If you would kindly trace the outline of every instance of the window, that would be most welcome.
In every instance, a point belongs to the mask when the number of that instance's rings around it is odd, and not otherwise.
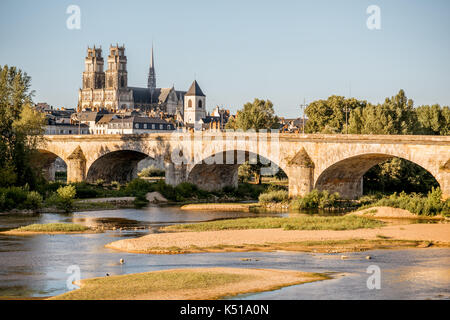
[[[152,124],[152,129],[155,129],[155,124]]]
[[[159,129],[163,129],[163,125],[161,123],[159,126]]]
[[[188,107],[191,108],[192,106],[192,100],[189,99],[188,102]]]
[[[199,108],[202,108],[202,100],[199,100],[198,105]]]
[[[144,126],[144,129],[147,129],[147,124],[142,125]]]
[[[137,129],[139,128],[139,124],[137,122],[135,125],[136,130]]]

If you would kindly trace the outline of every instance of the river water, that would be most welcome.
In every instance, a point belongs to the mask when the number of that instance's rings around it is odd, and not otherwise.
[[[70,275],[66,270],[71,266],[79,266],[82,279],[110,275],[115,275],[175,268],[215,267],[265,268],[299,270],[331,274],[334,279],[289,287],[274,291],[238,296],[232,299],[450,299],[450,249],[433,248],[401,250],[382,250],[344,254],[350,258],[341,261],[341,254],[320,254],[285,252],[213,253],[175,255],[149,255],[118,252],[104,247],[106,243],[129,237],[136,237],[157,231],[158,227],[176,223],[196,222],[236,217],[261,215],[261,213],[217,212],[186,212],[174,207],[150,207],[138,210],[132,209],[79,212],[68,215],[52,214],[41,214],[33,217],[19,216],[0,216],[0,231],[34,223],[71,222],[92,226],[103,226],[106,232],[97,234],[14,236],[0,235],[0,297],[45,297],[60,294],[67,291],[66,281]],[[366,272],[370,265],[377,265],[381,271],[381,288],[369,290],[367,286],[367,279],[372,275]],[[125,259],[124,265],[119,263],[120,259]],[[368,255],[372,256],[371,260],[364,259]],[[274,216],[287,214],[267,214]]]

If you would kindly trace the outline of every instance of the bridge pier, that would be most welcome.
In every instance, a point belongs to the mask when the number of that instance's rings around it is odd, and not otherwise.
[[[173,162],[167,161],[169,162],[165,162],[165,182],[170,185],[175,186],[183,182],[186,182],[187,170],[187,166],[184,164],[174,164]]]
[[[303,196],[308,193],[312,191],[314,186],[314,168],[310,168],[306,167],[297,166],[295,167],[288,167],[286,173],[288,177],[289,181],[289,197],[291,198],[299,196]]]
[[[68,159],[67,164],[67,183],[76,182],[81,182],[85,180],[86,176],[86,158],[83,153],[80,147],[78,146],[67,159]]]
[[[450,159],[441,169],[442,173],[440,175],[438,182],[440,183],[440,187],[442,191],[442,196],[443,200],[445,200],[450,199]]]
[[[56,171],[55,162],[53,162],[47,165],[42,169],[44,177],[46,180],[51,182],[55,181],[56,177],[55,175]]]
[[[314,187],[314,170],[315,166],[314,163],[307,153],[304,147],[288,162],[288,165],[286,171],[289,181],[289,197],[303,196],[308,193],[312,191]]]

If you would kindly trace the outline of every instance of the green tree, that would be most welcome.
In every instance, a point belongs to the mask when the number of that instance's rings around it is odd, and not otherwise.
[[[35,147],[43,133],[42,128],[44,124],[44,118],[36,113],[31,108],[33,92],[30,91],[31,78],[25,73],[15,67],[4,66],[0,68],[0,186],[18,185],[19,186],[27,184],[34,188],[36,181],[36,176],[31,165],[31,159],[35,151]]]
[[[450,107],[442,107],[437,104],[431,106],[427,105],[416,108],[416,112],[418,120],[419,126],[415,133],[426,135],[450,135]]]
[[[308,133],[338,133],[345,132],[345,125],[346,109],[348,118],[352,110],[364,108],[366,105],[366,101],[360,101],[354,98],[346,99],[345,97],[333,95],[326,100],[318,100],[309,104],[305,111],[308,119],[305,130]]]
[[[253,129],[257,131],[263,129],[277,129],[279,125],[278,117],[276,116],[274,111],[272,102],[269,100],[262,100],[255,98],[253,102],[249,102],[244,105],[242,110],[238,111],[235,118],[227,123],[226,129],[235,129],[233,130],[241,129],[245,131],[248,130]]]
[[[279,126],[279,121],[274,111],[272,102],[269,100],[262,100],[255,98],[253,102],[249,102],[244,105],[242,110],[238,111],[235,118],[228,122],[225,129],[244,130],[244,131],[251,130],[258,131],[262,129],[277,129]],[[253,175],[257,184],[261,184],[261,169],[264,165],[259,162],[256,164],[246,164],[241,166],[241,175],[244,176]]]

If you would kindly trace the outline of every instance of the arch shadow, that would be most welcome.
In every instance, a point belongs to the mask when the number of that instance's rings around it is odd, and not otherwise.
[[[241,150],[227,150],[209,155],[192,166],[187,175],[187,182],[195,184],[201,188],[210,191],[219,190],[227,186],[236,187],[238,186],[238,168],[246,162],[254,163],[256,159],[258,163],[266,164],[269,166],[261,169],[261,176],[270,175],[275,175],[280,171],[285,172],[278,164],[264,156],[253,152]],[[230,161],[230,156],[232,156],[233,161]]]
[[[117,150],[105,154],[101,156],[92,163],[87,171],[86,180],[89,182],[94,182],[101,179],[107,182],[117,181],[121,183],[128,182],[137,177],[137,164],[142,160],[149,157],[148,155],[142,152],[131,150]]]
[[[433,176],[437,183],[439,183],[436,178],[425,168],[413,161],[400,157],[387,154],[374,153],[372,154],[364,154],[351,157],[338,161],[323,171],[318,178],[315,184],[315,188],[319,190],[326,190],[330,192],[338,192],[343,198],[352,199],[356,199],[363,195],[363,175],[373,167],[386,161],[395,158],[399,158],[411,162],[425,170]]]
[[[60,157],[56,154],[50,151],[42,149],[37,149],[37,153],[33,156],[31,161],[33,167],[40,171],[45,179],[49,181],[63,180],[63,181],[67,179],[67,163]]]

